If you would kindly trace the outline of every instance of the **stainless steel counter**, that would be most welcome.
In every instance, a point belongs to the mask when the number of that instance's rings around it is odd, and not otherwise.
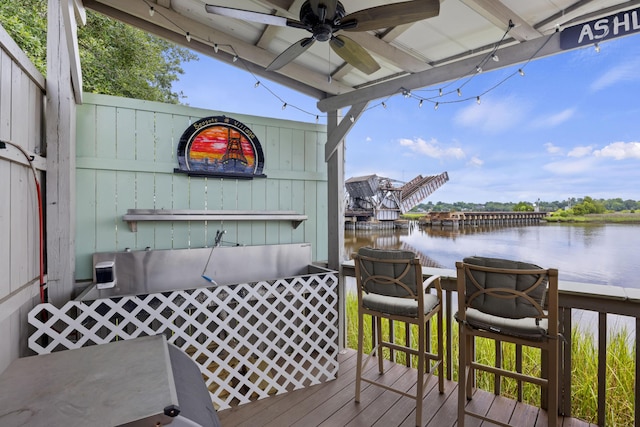
[[[135,295],[241,283],[250,283],[265,280],[271,280],[307,274],[312,258],[312,247],[308,242],[297,244],[281,244],[277,245],[218,247],[213,249],[209,248],[96,253],[93,257],[94,264],[105,261],[115,261],[116,286],[109,289],[97,289],[95,285],[89,287],[75,299],[84,301],[117,296]],[[215,285],[202,278],[203,270],[211,257],[205,274],[215,280]]]

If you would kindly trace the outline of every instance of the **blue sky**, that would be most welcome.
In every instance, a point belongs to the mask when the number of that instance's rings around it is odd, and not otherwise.
[[[464,85],[461,99],[454,94],[445,97],[437,110],[428,102],[419,108],[415,97],[406,98],[399,94],[388,99],[373,102],[347,136],[346,177],[374,174],[406,182],[418,175],[424,176],[448,172],[450,180],[427,199],[434,202],[484,202],[553,201],[576,197],[640,199],[640,34],[603,43],[599,53],[592,47],[570,52],[504,69],[480,74]],[[185,73],[174,86],[174,91],[182,91],[186,98],[182,101],[192,106],[228,112],[313,122],[317,113],[316,100],[263,79],[259,87],[255,87],[256,78],[246,71],[203,56],[200,60],[183,64]],[[417,97],[428,98],[437,94],[437,87],[412,92]],[[452,83],[447,89],[452,90],[464,83],[465,79]],[[470,101],[446,103],[469,97]],[[523,68],[525,76],[518,75],[518,68]],[[480,105],[474,100],[483,93]],[[486,92],[504,79],[495,89]],[[385,100],[386,108],[379,104]]]

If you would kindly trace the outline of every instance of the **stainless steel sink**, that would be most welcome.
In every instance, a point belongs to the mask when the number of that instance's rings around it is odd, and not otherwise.
[[[95,282],[80,294],[76,299],[81,301],[129,295],[146,294],[159,292],[246,283],[290,277],[308,274],[312,257],[311,244],[307,243],[291,244],[252,246],[217,247],[213,249],[209,248],[96,253],[93,257],[93,265],[105,261],[114,261],[116,268],[116,286],[108,289],[97,289]],[[213,279],[215,284],[203,279],[203,274]],[[205,272],[203,271],[210,256],[210,260]]]

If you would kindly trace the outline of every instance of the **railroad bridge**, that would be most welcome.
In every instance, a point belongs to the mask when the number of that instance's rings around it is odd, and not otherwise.
[[[375,220],[392,222],[400,218],[400,215],[409,211],[449,180],[447,171],[440,174],[424,177],[420,175],[406,183],[374,175],[370,175],[350,178],[344,182],[348,196],[345,218],[350,222]]]
[[[510,211],[506,212],[430,212],[418,222],[422,225],[427,225],[438,226],[440,225],[449,226],[472,225],[470,226],[489,225],[500,225],[529,224],[538,223],[548,216],[548,212],[523,212]]]

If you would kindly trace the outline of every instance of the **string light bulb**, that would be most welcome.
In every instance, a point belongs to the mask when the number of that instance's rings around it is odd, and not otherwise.
[[[481,67],[482,66],[477,65],[479,66],[476,66],[476,71],[477,73],[481,73],[483,71]]]
[[[437,111],[439,107],[439,102],[436,102],[434,106],[434,110],[435,110]]]
[[[600,48],[599,43],[595,43],[594,47],[597,54],[598,53],[600,52]]]
[[[236,55],[234,55],[233,60],[234,63],[237,62],[238,58],[238,56]]]
[[[384,101],[381,103],[382,107],[386,109],[387,107],[386,103]]]
[[[522,68],[521,67],[518,71],[518,73],[522,76],[526,75],[525,74]]]
[[[219,48],[217,43],[214,43],[213,48],[215,53],[218,53],[219,49]]]
[[[355,121],[355,119],[353,115],[350,115],[349,119],[351,123],[354,123]]]
[[[462,95],[462,93],[460,88],[458,88],[457,90],[457,94],[460,98]]]
[[[254,88],[258,88],[260,85],[260,81],[256,81],[255,85],[254,83]]]
[[[476,101],[479,106],[481,104],[481,100],[480,96],[477,96]]]
[[[411,92],[410,91],[406,89],[402,89],[402,94],[404,98],[409,98],[411,96]]]
[[[419,102],[419,108],[422,108],[423,104],[423,100],[421,99]]]
[[[443,95],[443,91],[441,87],[439,90],[439,96],[442,96]]]
[[[499,62],[499,58],[494,52],[491,56],[492,60],[495,62]]]
[[[151,17],[153,17],[155,13],[155,10],[153,6],[150,6],[149,11],[150,18]]]
[[[285,103],[287,102],[283,103],[282,108],[282,110],[285,110],[287,107],[287,103]]]
[[[315,121],[317,125],[319,122],[319,115],[316,115]]]
[[[189,43],[191,41],[191,37],[190,32],[186,32],[186,39]]]

